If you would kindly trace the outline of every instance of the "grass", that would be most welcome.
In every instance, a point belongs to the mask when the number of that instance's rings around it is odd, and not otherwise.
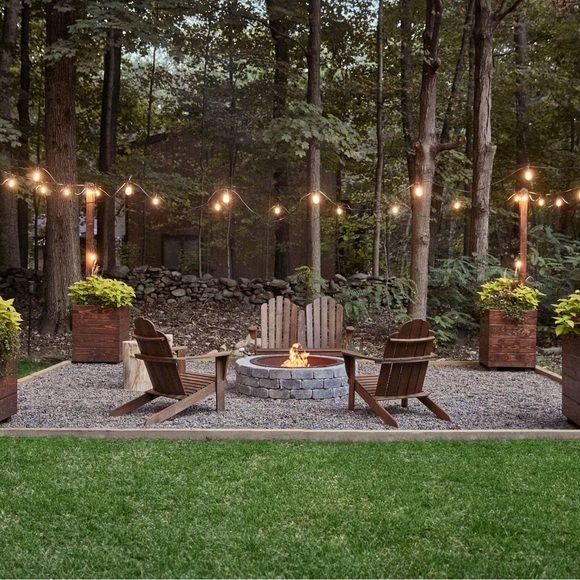
[[[53,362],[41,361],[35,361],[31,359],[24,358],[18,360],[17,377],[21,378],[38,371],[49,367],[54,364]]]
[[[0,439],[0,577],[563,577],[580,577],[580,442],[521,441],[501,442],[441,442],[374,444],[326,444],[291,442],[202,442]]]

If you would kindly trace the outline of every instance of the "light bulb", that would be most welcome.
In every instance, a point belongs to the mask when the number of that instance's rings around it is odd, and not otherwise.
[[[98,257],[96,253],[90,253],[89,256],[89,261],[93,263],[93,264],[96,263]]]
[[[398,215],[400,211],[400,209],[398,205],[395,205],[391,207],[391,213],[394,215]]]
[[[44,185],[40,185],[38,190],[40,194],[45,195],[48,193],[48,189],[46,185],[42,184]]]
[[[127,183],[124,190],[125,195],[128,196],[132,195],[134,192],[134,187],[130,184],[132,183]]]
[[[277,216],[281,215],[282,211],[282,209],[280,205],[275,205],[273,208],[273,213]]]
[[[312,202],[315,206],[316,205],[320,204],[321,198],[319,193],[313,193],[312,196]]]
[[[95,197],[100,197],[101,193],[100,189],[95,187],[94,192]]]
[[[414,188],[414,193],[416,197],[422,197],[424,192],[422,186],[418,184]]]
[[[517,271],[521,269],[522,265],[522,261],[521,259],[517,259],[515,262],[515,270]]]
[[[68,197],[71,195],[71,191],[70,187],[66,186],[64,188],[63,186],[62,192],[63,196]]]
[[[6,180],[6,185],[11,189],[12,189],[16,188],[17,184],[17,180],[13,177],[11,177]]]
[[[576,193],[577,200],[579,200],[580,202],[580,189],[578,189]]]
[[[342,207],[338,206],[336,209],[336,212],[338,216],[343,215],[344,211]]]
[[[543,207],[545,206],[545,199],[542,197],[541,196],[538,200],[538,206]]]
[[[215,211],[219,212],[222,208],[220,202],[215,202],[214,206],[213,206]]]
[[[39,170],[41,169],[35,169],[32,173],[32,180],[35,182],[40,182],[42,177],[42,172]]]
[[[460,210],[462,206],[461,201],[457,200],[453,202],[453,209],[458,210]]]
[[[230,203],[231,199],[231,197],[230,193],[226,191],[226,192],[223,193],[222,198],[222,202],[226,205]]]
[[[515,194],[513,198],[514,200],[514,202],[519,203],[520,199],[520,195],[519,194]]]
[[[158,206],[160,203],[160,198],[157,196],[156,196],[152,198],[152,203],[154,206]]]
[[[527,168],[524,172],[524,179],[528,181],[532,181],[534,176],[534,172],[529,168],[531,167],[527,167]]]
[[[557,208],[562,207],[563,203],[563,201],[561,197],[557,198],[555,204]]]

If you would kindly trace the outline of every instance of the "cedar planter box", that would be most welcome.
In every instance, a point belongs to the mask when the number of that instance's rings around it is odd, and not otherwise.
[[[534,369],[536,364],[536,342],[537,310],[526,311],[522,322],[515,322],[508,318],[502,310],[487,310],[482,315],[480,333],[479,361],[482,365],[492,368],[511,368]]]
[[[562,339],[562,410],[564,415],[571,421],[580,427],[580,336],[567,336]]]
[[[99,306],[83,305],[72,305],[72,316],[73,352],[72,362],[111,363],[118,363],[122,361],[122,342],[129,339],[129,307],[115,308],[104,308]]]
[[[7,362],[0,371],[0,422],[8,419],[17,412],[17,367],[16,360],[14,359]]]

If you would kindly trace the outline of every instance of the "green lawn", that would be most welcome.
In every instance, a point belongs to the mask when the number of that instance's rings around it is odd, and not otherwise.
[[[209,577],[375,577],[379,576],[484,577],[580,577],[580,442],[515,442],[348,444],[238,442],[95,441],[66,439],[38,440],[0,440],[0,577]]]
[[[18,360],[17,376],[20,378],[49,367],[55,363],[52,362],[40,361],[36,361],[29,359],[24,358]]]

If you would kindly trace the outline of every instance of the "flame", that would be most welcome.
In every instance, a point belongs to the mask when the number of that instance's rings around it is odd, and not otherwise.
[[[281,364],[282,367],[286,367],[301,368],[310,366],[308,362],[309,353],[304,350],[303,349],[300,343],[294,343],[291,347],[289,351],[289,358]]]

